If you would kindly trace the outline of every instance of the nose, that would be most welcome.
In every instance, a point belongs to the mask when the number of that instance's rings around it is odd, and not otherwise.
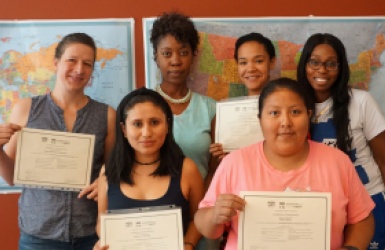
[[[250,72],[255,71],[256,70],[256,66],[255,63],[250,62],[246,64],[246,70]]]
[[[318,70],[318,71],[323,73],[326,72],[327,72],[326,65],[327,64],[323,63]]]
[[[150,125],[147,124],[143,126],[142,129],[142,136],[144,137],[148,137],[152,135],[152,130]]]
[[[180,55],[178,53],[174,53],[171,58],[171,64],[172,66],[176,66],[180,65],[182,61],[181,60]]]
[[[290,114],[287,112],[283,112],[281,116],[281,126],[283,127],[287,127],[292,125],[292,122]]]
[[[84,67],[83,63],[79,61],[75,66],[75,71],[77,74],[81,74],[83,72],[84,68]]]

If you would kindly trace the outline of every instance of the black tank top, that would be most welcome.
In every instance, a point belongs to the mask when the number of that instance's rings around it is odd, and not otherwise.
[[[181,208],[182,212],[183,232],[185,236],[190,220],[190,212],[189,203],[183,195],[180,184],[180,176],[176,177],[171,177],[170,183],[168,189],[165,194],[161,197],[157,199],[151,200],[139,200],[130,198],[124,195],[121,190],[119,185],[109,183],[108,190],[108,210],[122,209],[126,209],[144,207],[159,206],[170,205],[174,205]]]

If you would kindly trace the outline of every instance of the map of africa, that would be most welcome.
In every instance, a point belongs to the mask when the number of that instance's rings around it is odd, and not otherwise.
[[[55,83],[54,52],[58,42],[67,34],[75,32],[85,32],[95,39],[97,49],[97,56],[92,77],[85,91],[90,97],[116,108],[122,98],[133,89],[135,83],[133,43],[133,19],[96,19],[98,20],[52,21],[22,21],[0,22],[0,123],[7,122],[13,106],[19,99],[47,93],[53,89]],[[14,190],[20,191],[19,187],[9,187],[0,177],[0,190],[7,192]]]
[[[92,77],[86,89],[86,94],[97,100],[108,104],[115,108],[123,97],[132,89],[135,81],[133,67],[133,19],[125,19],[103,20],[96,20],[49,22],[51,21],[37,22],[0,22],[0,124],[7,121],[13,106],[19,99],[47,93],[53,89],[55,82],[55,72],[53,62],[54,52],[58,42],[67,34],[75,32],[85,32],[94,38],[97,48],[97,56]]]
[[[305,18],[196,18],[193,20],[200,35],[200,43],[193,67],[188,82],[189,87],[199,93],[210,96],[217,100],[232,97],[246,95],[246,89],[238,78],[236,62],[233,58],[235,41],[238,37],[251,32],[258,32],[271,39],[276,49],[277,61],[275,69],[271,73],[271,79],[284,76],[296,79],[296,68],[300,57],[303,44],[309,36],[315,33],[330,33],[340,38],[346,47],[351,73],[350,82],[351,86],[369,91],[375,98],[383,113],[385,114],[385,69],[385,18],[323,18],[307,17]],[[144,30],[145,36],[144,45],[146,52],[146,85],[152,88],[161,81],[155,64],[152,58],[153,50],[148,38],[155,18],[146,18]]]

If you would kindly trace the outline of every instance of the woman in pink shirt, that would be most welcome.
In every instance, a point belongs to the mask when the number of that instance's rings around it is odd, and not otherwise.
[[[216,173],[195,217],[195,223],[199,231],[208,238],[219,238],[226,228],[230,232],[225,250],[237,250],[238,226],[238,212],[243,210],[246,202],[238,196],[241,191],[275,191],[282,192],[286,190],[321,192],[331,193],[332,201],[331,238],[330,250],[355,249],[366,249],[373,235],[374,227],[373,217],[371,213],[374,204],[360,181],[350,160],[345,154],[334,148],[318,143],[307,140],[311,112],[311,102],[297,81],[286,78],[281,78],[270,82],[262,91],[259,100],[259,117],[265,140],[233,152],[223,159]]]

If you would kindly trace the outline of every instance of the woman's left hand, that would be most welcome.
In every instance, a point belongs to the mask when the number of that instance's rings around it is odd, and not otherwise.
[[[92,184],[86,187],[79,193],[78,197],[79,199],[86,195],[87,199],[94,199],[92,200],[97,201],[98,199],[98,179],[96,179]]]

